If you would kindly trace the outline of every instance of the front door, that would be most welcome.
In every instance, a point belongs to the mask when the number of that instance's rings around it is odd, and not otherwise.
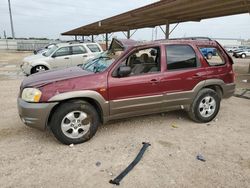
[[[70,47],[62,47],[58,49],[51,57],[52,58],[50,64],[52,68],[62,68],[69,67],[71,63],[71,54]]]
[[[162,100],[162,95],[159,89],[159,80],[161,73],[161,68],[159,60],[160,52],[160,48],[154,47],[135,51],[131,54],[121,63],[116,68],[117,71],[119,71],[118,67],[123,66],[128,66],[132,69],[131,74],[125,77],[114,76],[110,75],[108,80],[109,88],[110,111],[110,115],[116,116],[117,115],[125,116],[128,115],[146,114],[149,112],[154,112],[160,111],[160,108]]]

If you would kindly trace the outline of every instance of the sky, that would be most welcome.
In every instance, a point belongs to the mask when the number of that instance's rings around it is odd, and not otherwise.
[[[120,0],[63,0],[11,0],[12,11],[15,33],[16,37],[43,37],[53,39],[59,38],[68,40],[68,37],[61,36],[60,33],[106,18],[155,2],[155,0],[128,0],[124,1]],[[171,35],[170,37],[179,37],[202,36],[214,38],[231,38],[250,39],[250,14],[242,14],[238,15],[217,18],[204,20],[200,22],[190,22],[180,23]],[[11,31],[8,6],[8,0],[0,0],[0,34],[1,38],[5,29],[7,36],[11,36]],[[138,40],[148,40],[165,38],[159,27],[154,29],[150,28],[140,29],[134,34],[132,38]],[[113,36],[124,38],[123,33],[114,33]],[[176,25],[172,24],[171,23],[170,30]]]

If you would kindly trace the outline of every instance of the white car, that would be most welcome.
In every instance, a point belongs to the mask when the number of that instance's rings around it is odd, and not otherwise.
[[[22,71],[27,75],[28,75],[42,71],[58,68],[62,68],[76,66],[80,64],[83,64],[88,60],[103,52],[103,51],[100,45],[96,43],[73,43],[75,44],[67,43],[59,43],[61,44],[57,44],[46,52],[39,54],[30,56],[23,59],[23,62],[21,66]]]

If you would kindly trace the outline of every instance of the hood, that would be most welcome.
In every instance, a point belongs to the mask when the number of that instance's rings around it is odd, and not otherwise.
[[[30,62],[34,60],[42,60],[47,58],[47,57],[42,55],[42,53],[37,53],[39,54],[29,56],[23,59],[24,62]]]
[[[118,51],[123,51],[128,48],[128,47],[133,46],[137,44],[137,42],[131,39],[119,39],[113,38],[113,39],[109,48],[109,51],[115,52]]]
[[[38,87],[57,81],[64,80],[82,76],[91,74],[95,74],[94,73],[83,70],[81,67],[70,67],[72,68],[61,69],[45,71],[45,72],[38,73],[31,75],[24,79],[22,83],[21,88],[30,87],[34,87],[34,86]]]

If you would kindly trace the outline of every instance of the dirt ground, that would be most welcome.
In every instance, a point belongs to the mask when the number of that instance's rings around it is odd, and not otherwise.
[[[220,111],[215,121],[205,124],[197,124],[190,120],[185,112],[179,111],[133,118],[111,122],[100,127],[95,137],[86,143],[71,147],[60,144],[49,131],[43,132],[25,126],[19,119],[16,104],[19,87],[23,77],[19,69],[21,59],[30,53],[0,53],[0,163],[0,187],[106,187],[117,187],[109,184],[109,180],[117,176],[134,158],[142,147],[141,143],[147,141],[152,144],[145,153],[142,160],[122,181],[120,187],[160,187],[242,187],[250,187],[250,100],[233,97],[222,102]],[[235,69],[237,73],[237,89],[250,88],[250,77],[247,73],[249,59],[241,60],[236,59],[235,64]],[[199,161],[195,158],[199,154],[205,157],[206,162]]]

